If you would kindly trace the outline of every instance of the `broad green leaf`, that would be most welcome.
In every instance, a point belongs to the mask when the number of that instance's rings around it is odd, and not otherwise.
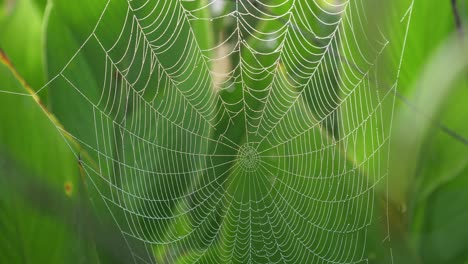
[[[42,35],[44,6],[37,1],[29,0],[20,0],[16,1],[7,1],[0,5],[4,8],[0,16],[0,47],[8,54],[10,59],[27,83],[35,90],[41,88],[44,84],[43,49],[43,33]],[[41,98],[46,100],[46,97]]]
[[[412,16],[408,29],[408,33],[405,39],[406,49],[401,66],[398,83],[397,96],[395,107],[397,120],[403,112],[417,120],[424,120],[437,124],[439,107],[446,104],[447,96],[436,96],[432,91],[425,96],[420,87],[421,83],[417,83],[423,74],[427,74],[427,64],[438,63],[439,70],[434,69],[432,74],[445,68],[448,61],[430,62],[432,57],[442,43],[456,31],[452,9],[450,1],[442,1],[429,6],[422,1],[415,1],[411,11]],[[404,172],[400,171],[392,173],[393,179],[390,187],[395,190],[395,199],[404,204],[411,201],[405,200],[408,185],[418,185],[417,175],[411,175],[414,170]],[[424,130],[419,128],[420,121],[415,122],[410,121],[412,129],[402,128],[396,119],[393,136],[397,141],[414,143],[414,137],[418,138],[417,134],[427,135],[430,131],[441,129],[434,125],[426,125]],[[405,148],[399,149],[398,145],[392,147],[392,159],[401,160],[410,155]],[[417,150],[412,158],[414,167],[419,162]],[[430,16],[438,16],[440,21],[426,20]],[[436,178],[444,178],[446,173],[440,172]],[[433,152],[424,151],[420,153],[428,153],[422,156],[431,156]],[[448,80],[442,75],[436,75],[442,80]],[[465,155],[453,155],[454,160]],[[406,160],[405,164],[411,164],[410,160]],[[422,197],[425,191],[420,189]],[[424,136],[417,140],[425,140]],[[430,91],[426,86],[425,91]],[[413,178],[417,182],[411,182]],[[439,92],[445,90],[441,88]],[[460,90],[464,88],[456,88]]]
[[[468,127],[464,113],[465,106],[464,104],[468,99],[468,87],[466,79],[461,75],[461,80],[450,84],[450,91],[446,98],[442,98],[441,105],[431,119],[434,120],[425,137],[423,140],[422,153],[418,161],[418,169],[412,191],[417,193],[417,195],[413,194],[416,203],[425,200],[429,194],[435,190],[440,185],[453,179],[454,177],[464,175],[459,173],[463,168],[467,166],[468,158],[468,148],[466,140],[468,137]]]
[[[408,190],[409,180],[415,179],[416,170],[421,151],[424,151],[424,143],[433,124],[433,120],[439,116],[443,106],[450,102],[449,99],[455,88],[464,88],[459,86],[454,85],[460,76],[466,72],[468,60],[465,55],[466,45],[460,44],[463,43],[452,36],[433,56],[430,61],[426,65],[420,78],[415,84],[412,97],[413,109],[422,114],[418,115],[411,109],[399,109],[396,122],[395,150],[399,155],[392,159],[393,164],[392,173],[395,178],[400,184],[399,196],[403,198]],[[460,159],[463,165],[465,155],[461,154],[461,156],[456,156],[455,159]],[[457,147],[462,153],[466,153],[465,146],[461,146],[461,148]],[[419,181],[426,182],[437,181],[437,179],[427,180],[427,178]],[[445,66],[450,62],[451,68],[446,71]],[[448,176],[441,175],[436,178],[443,179]],[[427,186],[421,189],[423,196]]]
[[[96,258],[93,243],[89,241],[79,215],[76,215],[75,205],[84,194],[81,177],[75,156],[71,150],[73,143],[66,140],[65,134],[54,122],[54,117],[48,113],[29,87],[24,87],[24,81],[20,79],[2,52],[0,68],[1,86],[2,91],[31,95],[21,96],[1,93],[0,100],[0,179],[1,205],[0,224],[2,232],[0,247],[0,263],[52,263],[95,262]],[[46,197],[39,190],[39,186],[45,186],[56,194],[55,200],[47,201]],[[59,211],[48,212],[43,208],[52,208]],[[73,226],[65,221],[76,222]]]
[[[425,1],[415,1],[412,10],[412,15],[406,42],[406,51],[402,65],[401,75],[400,75],[398,91],[402,94],[407,96],[412,93],[413,85],[421,74],[425,64],[431,56],[437,49],[455,30],[455,24],[451,4],[452,1],[438,1],[428,5]],[[437,20],[427,18],[438,16]],[[403,6],[405,1],[400,1]]]
[[[426,65],[420,78],[415,84],[412,97],[418,116],[413,110],[399,111],[397,127],[401,132],[397,134],[396,146],[400,156],[394,160],[394,169],[400,177],[413,180],[409,183],[409,201],[412,219],[410,230],[413,236],[413,242],[420,251],[423,258],[430,263],[460,263],[468,258],[463,253],[466,247],[453,245],[464,245],[468,242],[466,234],[446,227],[453,226],[446,222],[455,221],[466,221],[466,215],[458,214],[455,208],[464,208],[467,197],[457,190],[457,184],[462,187],[468,176],[466,169],[468,162],[468,148],[466,144],[466,118],[459,116],[464,103],[468,98],[465,75],[468,64],[465,41],[452,35],[432,57]],[[457,196],[450,203],[453,207],[444,206],[438,202]],[[444,66],[450,62],[450,70]],[[407,132],[410,125],[412,132]],[[453,132],[461,134],[454,135]]]
[[[398,92],[405,97],[397,101],[396,107],[398,112],[405,112],[417,119],[421,119],[431,123],[423,133],[428,136],[427,143],[428,148],[420,152],[428,155],[420,155],[426,162],[415,157],[420,163],[419,167],[426,169],[411,177],[416,177],[414,186],[422,185],[422,189],[412,190],[420,194],[414,199],[419,200],[424,198],[430,190],[434,188],[437,182],[442,182],[452,174],[451,170],[457,170],[463,165],[466,147],[461,143],[443,131],[439,124],[448,128],[466,138],[466,128],[462,119],[463,101],[467,99],[466,90],[466,85],[463,81],[458,84],[445,83],[444,88],[448,94],[442,97],[434,96],[433,91],[426,87],[422,88],[420,83],[416,83],[423,73],[427,76],[440,72],[437,76],[442,77],[447,72],[453,73],[456,69],[448,71],[444,61],[432,62],[431,58],[439,51],[441,44],[446,45],[447,39],[452,38],[456,31],[452,7],[450,1],[442,1],[432,5],[425,5],[423,1],[416,1],[413,10],[412,20],[409,28],[410,32],[407,39],[407,49],[412,52],[406,52],[402,66]],[[396,127],[396,137],[406,137],[406,132]],[[428,21],[426,17],[439,16],[439,21]],[[430,74],[426,64],[435,64],[434,68]],[[417,98],[424,96],[423,90],[430,91],[423,99]],[[441,58],[449,54],[440,54]],[[460,8],[461,16],[465,13]],[[449,155],[443,152],[453,152]],[[428,160],[436,160],[439,162],[432,162]],[[453,44],[455,49],[458,44]],[[395,156],[400,155],[396,152]],[[425,142],[424,138],[420,140]]]
[[[468,186],[468,162],[465,166],[456,172],[452,173],[452,178],[444,183],[439,185],[425,200],[427,203],[421,213],[424,220],[422,227],[416,231],[420,232],[416,236],[420,240],[419,247],[424,263],[464,263],[468,260],[467,249],[468,233],[464,227],[468,219],[468,214],[465,209],[468,202],[468,197],[466,193]]]

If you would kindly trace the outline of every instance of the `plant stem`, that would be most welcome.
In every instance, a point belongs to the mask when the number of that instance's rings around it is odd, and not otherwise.
[[[463,39],[463,30],[462,23],[458,7],[457,2],[457,0],[451,0],[452,10],[455,22],[455,26],[456,26],[458,32],[459,32],[461,39]]]

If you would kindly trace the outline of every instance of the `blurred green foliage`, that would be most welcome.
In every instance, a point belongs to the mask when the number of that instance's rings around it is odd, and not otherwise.
[[[391,129],[390,158],[387,186],[378,184],[376,198],[383,210],[359,219],[359,212],[350,212],[343,218],[341,205],[317,203],[314,199],[287,190],[311,184],[305,179],[297,180],[280,173],[277,180],[285,183],[273,191],[247,174],[232,169],[243,165],[230,145],[244,143],[256,135],[244,134],[244,127],[249,126],[248,114],[264,111],[263,119],[277,121],[276,125],[287,132],[292,119],[296,127],[308,127],[313,119],[321,120],[322,125],[307,132],[306,136],[279,146],[277,140],[290,136],[265,130],[258,148],[272,155],[271,163],[287,170],[298,166],[318,175],[319,169],[298,164],[293,158],[272,158],[298,146],[312,146],[315,141],[337,146],[320,152],[326,160],[343,159],[342,164],[334,164],[320,170],[338,174],[366,161],[355,173],[362,181],[329,181],[318,197],[325,197],[331,192],[360,197],[346,205],[356,210],[374,194],[358,196],[367,184],[381,182],[368,173],[373,164],[380,164],[386,157],[369,158],[361,153],[368,153],[377,147],[365,143],[376,135],[362,126],[348,149],[341,145],[340,135],[348,135],[353,128],[339,127],[340,123],[363,122],[371,113],[363,111],[361,116],[355,115],[352,106],[364,99],[379,103],[379,97],[361,92],[343,103],[344,107],[335,111],[339,96],[339,76],[306,92],[305,99],[293,105],[288,100],[267,102],[255,99],[269,96],[266,89],[272,81],[266,72],[258,72],[233,85],[238,89],[220,91],[220,102],[209,85],[190,98],[192,88],[199,81],[184,73],[171,80],[147,84],[152,76],[142,76],[127,65],[153,59],[149,53],[126,54],[127,44],[134,50],[145,49],[144,42],[132,41],[132,35],[123,40],[108,54],[101,53],[101,46],[111,47],[126,23],[127,3],[120,1],[66,1],[3,0],[0,9],[0,48],[4,51],[0,72],[0,193],[0,263],[128,263],[147,253],[146,245],[137,239],[125,239],[120,233],[129,224],[124,211],[100,198],[116,195],[126,203],[138,203],[138,211],[147,212],[156,207],[159,215],[169,220],[137,219],[139,225],[147,227],[140,238],[169,241],[176,236],[190,236],[190,246],[181,250],[164,244],[153,247],[157,262],[189,262],[202,256],[200,262],[222,262],[229,251],[244,252],[245,248],[234,243],[232,238],[247,242],[251,230],[261,230],[284,247],[270,256],[270,261],[282,261],[281,252],[289,254],[290,261],[297,263],[320,262],[298,253],[297,247],[334,248],[342,239],[314,240],[306,235],[326,236],[326,231],[296,227],[308,225],[307,221],[322,224],[324,229],[361,223],[387,215],[393,241],[386,241],[378,228],[370,230],[357,243],[373,252],[368,261],[385,264],[390,258],[397,263],[466,263],[468,259],[468,146],[468,97],[466,28],[456,29],[451,1],[432,2],[416,0],[409,15],[401,17],[411,1],[396,0],[390,5],[399,11],[389,17],[388,25],[410,25],[387,28],[388,38],[397,44],[392,47],[399,56],[387,58],[386,68],[374,73],[385,81],[398,79],[395,105],[391,100],[381,106],[384,118],[371,124]],[[121,165],[138,155],[141,160],[155,159],[148,153],[137,153],[126,124],[108,122],[99,129],[94,125],[108,114],[115,120],[125,120],[130,124],[146,119],[147,105],[136,103],[124,109],[108,109],[99,99],[107,76],[125,75],[125,80],[114,77],[121,86],[116,88],[125,98],[108,91],[105,100],[123,104],[151,99],[167,118],[155,118],[143,133],[149,138],[160,137],[156,142],[167,149],[177,143],[182,150],[179,154],[158,152],[158,159],[174,161],[173,170],[160,169],[177,177],[160,177],[150,186],[138,186],[121,180],[124,174],[132,174],[132,169]],[[192,36],[202,50],[212,46],[222,34],[230,35],[237,26],[227,17],[212,26],[203,20],[186,21],[170,52],[160,54],[159,63],[168,67],[177,63],[179,57],[200,58],[201,51],[183,49]],[[250,201],[266,197],[261,203],[272,212],[281,208],[283,221],[277,219],[267,227],[244,222],[222,221],[222,216],[228,214],[237,219],[258,218],[265,222],[271,221],[270,215],[252,213]],[[272,98],[285,98],[297,92],[283,76],[286,67],[301,67],[308,59],[302,49],[293,53],[304,60],[276,69],[282,86]],[[258,60],[248,52],[239,52],[231,57],[233,66],[244,60],[257,67],[271,63],[274,58],[265,56]],[[214,153],[211,163],[220,165],[202,175],[193,175],[192,169],[208,165],[188,153]],[[247,106],[246,115],[240,114],[231,119],[220,109],[241,99]],[[159,202],[138,202],[137,198],[119,193],[119,188],[126,190],[141,188]],[[279,21],[258,21],[252,16],[250,25],[265,32],[273,32],[283,26]],[[177,29],[180,25],[168,15],[162,28],[141,37],[162,36]],[[352,74],[356,69],[326,60],[322,74],[329,75],[338,70]],[[104,179],[92,167],[98,162],[101,170],[120,170],[110,180]],[[303,218],[288,222],[288,216],[297,213],[290,204],[298,201],[311,206],[298,207]],[[206,74],[210,69],[199,60],[194,63],[195,76]],[[201,0],[184,3],[185,10],[196,10],[207,2]],[[458,10],[464,23],[468,12],[466,1],[458,1]],[[383,241],[393,249],[391,258],[375,246]],[[113,161],[108,162],[90,146],[108,150]],[[117,142],[108,146],[95,135],[104,133]],[[180,94],[171,89],[171,82],[187,82]],[[151,7],[139,9],[135,17],[151,16]],[[256,87],[255,96],[244,95],[243,85]],[[146,85],[160,85],[162,94],[144,90]],[[394,12],[376,8],[368,11],[376,16]],[[58,72],[68,77],[53,82],[41,90]],[[260,49],[262,43],[250,37],[245,43]],[[345,263],[347,256],[334,256],[331,251],[326,257]],[[250,250],[261,252],[263,245],[259,242],[250,244]],[[357,46],[369,48],[364,36],[360,36]],[[181,5],[167,7],[169,13],[179,13]],[[236,4],[230,1],[221,12],[228,13]],[[207,113],[204,120],[190,120],[200,112]],[[291,41],[299,46],[304,40],[292,34]],[[283,13],[289,7],[278,5],[273,12]],[[185,199],[177,199],[188,192],[202,188]],[[101,20],[100,15],[104,8],[112,11]],[[252,197],[236,190],[240,188],[258,196]],[[289,233],[293,233],[301,243],[289,240]],[[86,88],[80,92],[71,88],[71,84]],[[243,68],[238,68],[234,75],[244,76]],[[213,226],[219,227],[220,235],[212,234]],[[317,27],[316,31],[326,34],[329,29]],[[266,54],[280,45],[262,49]],[[74,55],[75,59],[67,69],[63,68]],[[185,140],[175,142],[172,135],[177,135]],[[202,10],[196,14],[201,17],[210,16]],[[285,115],[285,119],[275,116],[275,110]],[[333,94],[326,90],[329,86],[337,88]],[[158,195],[169,189],[175,189],[168,195]],[[178,218],[170,218],[188,211],[192,212]],[[327,222],[330,216],[341,223]],[[381,176],[388,169],[379,167]],[[189,131],[198,131],[201,136],[195,136]],[[141,92],[131,92],[128,85]],[[393,123],[379,123],[393,118]],[[99,38],[89,37],[90,31]],[[193,107],[183,107],[188,101]],[[259,263],[265,259],[251,259]]]

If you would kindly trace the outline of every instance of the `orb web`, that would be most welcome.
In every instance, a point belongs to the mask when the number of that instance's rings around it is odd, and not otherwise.
[[[99,2],[102,9],[94,27],[77,49],[38,92],[45,90],[74,100],[54,103],[66,105],[68,112],[55,114],[65,127],[57,127],[63,134],[72,137],[92,159],[82,161],[84,170],[108,208],[123,236],[128,240],[143,244],[143,251],[129,247],[136,263],[197,262],[220,263],[363,263],[369,261],[367,238],[370,227],[376,225],[376,185],[385,184],[389,134],[387,127],[392,120],[385,107],[393,108],[394,92],[397,87],[398,72],[385,72],[385,57],[389,49],[404,49],[404,44],[386,37],[386,32],[368,18],[369,2],[364,0],[176,0],[172,1],[136,0],[109,0]],[[406,35],[413,1],[409,1],[394,27],[401,27]],[[91,66],[93,73],[78,70],[92,57],[96,64]],[[206,28],[217,33],[212,39],[202,34]],[[226,30],[217,31],[221,24]]]

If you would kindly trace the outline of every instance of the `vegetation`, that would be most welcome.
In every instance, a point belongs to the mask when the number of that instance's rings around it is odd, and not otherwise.
[[[387,2],[366,0],[267,0],[126,1],[122,0],[2,0],[0,10],[0,263],[247,263],[282,262],[301,263],[468,263],[468,78],[467,1],[392,0]]]

